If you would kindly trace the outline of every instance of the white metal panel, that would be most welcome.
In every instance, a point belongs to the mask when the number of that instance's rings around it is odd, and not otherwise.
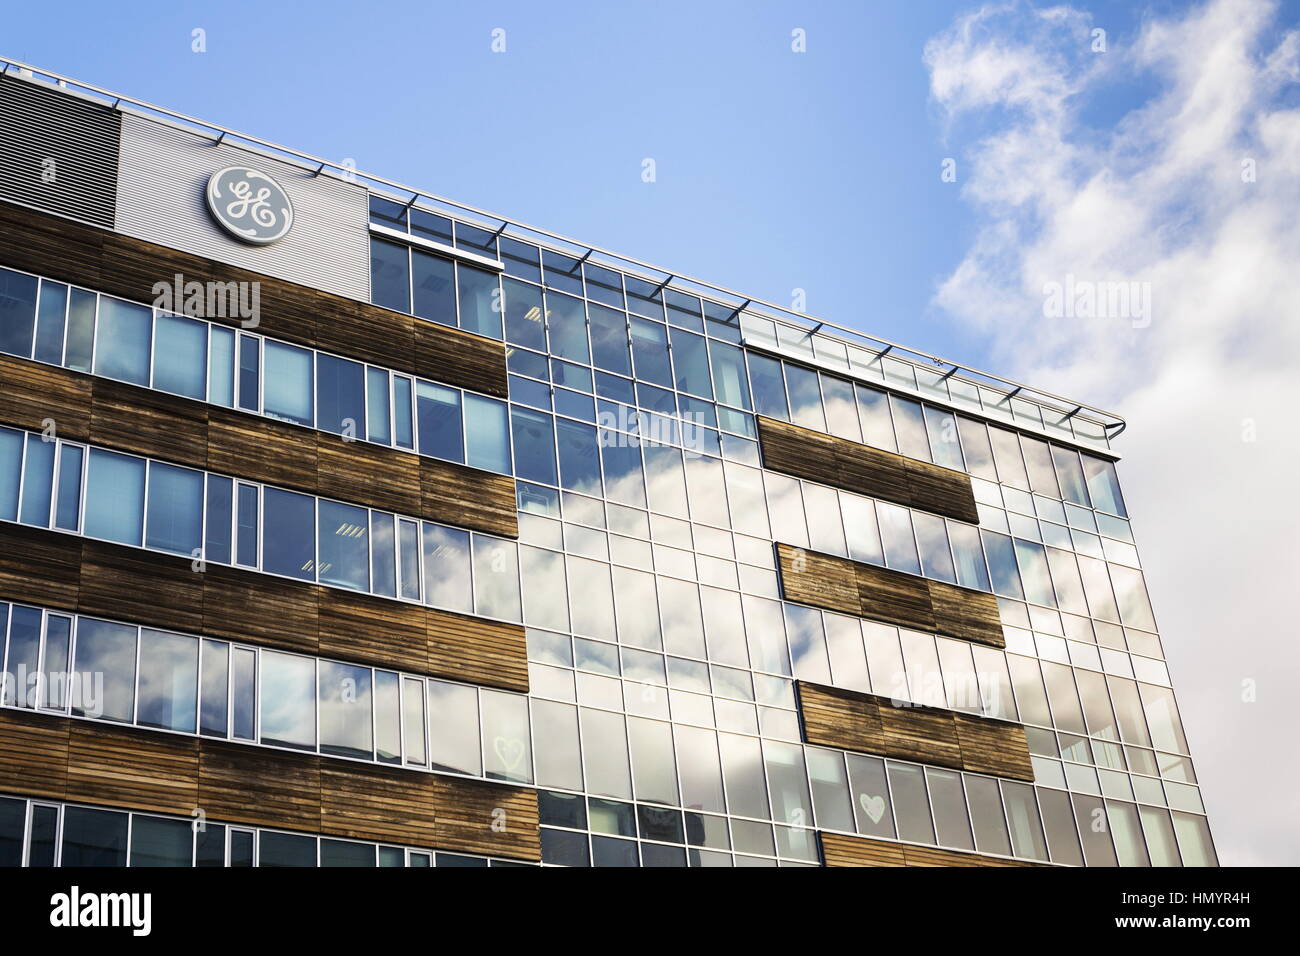
[[[367,191],[364,187],[329,176],[314,177],[311,172],[277,159],[127,112],[123,115],[117,201],[117,232],[214,259],[271,276],[368,302],[370,281]],[[287,237],[269,246],[249,246],[228,236],[211,218],[203,195],[211,173],[230,165],[246,165],[264,171],[281,183],[293,203],[295,222]]]

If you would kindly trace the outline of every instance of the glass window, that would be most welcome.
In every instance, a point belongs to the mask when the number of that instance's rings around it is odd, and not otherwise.
[[[899,443],[899,452],[903,455],[923,461],[931,461],[930,443],[926,430],[922,407],[919,403],[890,395],[890,403]]]
[[[137,628],[129,626],[82,617],[77,620],[74,671],[83,674],[103,675],[103,690],[98,700],[72,700],[72,715],[130,723],[134,719]]]
[[[206,508],[206,529],[204,545],[204,556],[205,560],[223,564],[231,563],[231,543],[233,512],[233,483],[231,479],[212,475],[207,475]]]
[[[605,493],[609,500],[643,509],[646,505],[640,448],[635,441],[622,433],[601,429],[599,435],[605,484]]]
[[[413,416],[413,398],[412,381],[402,376],[393,376],[394,428],[395,441],[399,448],[415,449],[415,428]]]
[[[772,819],[796,826],[810,826],[812,822],[812,808],[802,746],[764,740],[762,746],[772,804]]]
[[[65,867],[124,867],[127,862],[128,813],[73,806],[66,806],[63,817],[61,865]]]
[[[633,355],[638,379],[651,382],[666,387],[672,387],[673,381],[668,351],[666,328],[662,325],[633,315],[629,320]]]
[[[747,410],[751,409],[750,394],[747,377],[745,372],[744,355],[741,349],[714,341],[709,341],[710,360],[717,401]]]
[[[410,312],[410,268],[407,247],[372,237],[370,246],[371,272],[371,300],[374,304],[401,312]]]
[[[379,763],[400,764],[402,749],[401,726],[400,680],[397,674],[385,671],[375,671],[374,676],[374,718],[376,755]]]
[[[207,736],[225,737],[228,731],[229,691],[229,645],[224,642],[202,639],[202,687],[200,725],[200,733]]]
[[[806,752],[816,823],[819,828],[850,832],[854,832],[854,820],[843,754],[809,747]]]
[[[1048,856],[1041,822],[1033,788],[1025,784],[1002,780],[1001,784],[1014,855],[1040,861],[1047,860]]]
[[[231,679],[232,723],[231,736],[238,739],[253,740],[256,709],[256,682],[257,656],[254,650],[247,648],[232,648]]]
[[[430,382],[421,380],[416,383],[418,428],[420,454],[457,462],[464,462],[464,447],[460,406],[461,394],[459,390],[436,385]]]
[[[143,726],[192,733],[196,730],[199,642],[195,638],[146,629],[141,632],[140,649],[139,704],[136,722]]]
[[[0,867],[18,867],[22,865],[24,848],[23,844],[26,821],[26,800],[11,798],[0,798]]]
[[[713,392],[709,371],[709,358],[705,338],[677,328],[670,329],[677,390],[712,399]]]
[[[854,395],[853,384],[831,376],[821,375],[821,383],[827,423],[830,433],[854,442],[861,442],[862,438]]]
[[[323,838],[320,841],[320,867],[376,867],[376,848],[374,844]]]
[[[997,482],[997,474],[987,430],[985,424],[957,415],[958,429],[967,470],[971,475]]]
[[[89,455],[84,532],[87,536],[137,546],[141,544],[143,530],[145,467],[145,460],[92,448]]]
[[[885,762],[878,758],[850,753],[846,755],[857,832],[864,835],[893,839],[895,835],[893,817],[890,807],[890,796],[885,771]]]
[[[1012,852],[997,781],[992,778],[965,774],[965,788],[974,830],[975,846],[978,852],[1011,856]]]
[[[468,613],[473,613],[473,597],[471,589],[470,537],[468,532],[431,523],[423,523],[423,549],[425,582],[424,593],[425,603]]]
[[[321,660],[319,664],[320,752],[324,754],[365,759],[373,759],[371,668]]]
[[[100,299],[97,339],[94,369],[96,374],[148,387],[150,343],[153,316],[150,308],[103,295]]]
[[[585,364],[590,361],[587,334],[587,323],[583,300],[548,291],[546,295],[547,317],[551,352],[556,356]],[[610,310],[601,310],[593,306],[593,335],[603,334],[608,321],[604,316]],[[626,334],[620,314],[612,313],[619,316],[618,322],[623,343],[622,352],[625,364],[627,355]],[[612,369],[628,373],[631,366]]]
[[[1144,583],[1143,575],[1140,571],[1115,564],[1110,564],[1109,569],[1121,619],[1125,625],[1151,631],[1156,629],[1153,613]]]
[[[715,731],[680,724],[675,726],[676,748],[682,791],[682,803],[687,809],[721,812],[725,810],[722,786],[722,776]]]
[[[1029,490],[1028,478],[1016,434],[1000,428],[989,426],[987,430],[990,437],[999,480],[1003,483],[1025,491]]]
[[[264,523],[265,528],[262,567],[265,571],[305,580],[316,580],[315,553],[315,498],[268,487],[264,489],[265,514]]]
[[[516,459],[516,474],[519,479],[553,484],[557,483],[553,419],[549,415],[515,406],[510,409],[512,434]]]
[[[434,680],[429,680],[428,685],[431,766],[433,770],[479,776],[483,768],[479,728],[478,690],[474,687]],[[495,752],[495,740],[491,745]]]
[[[0,352],[31,358],[35,325],[38,284],[36,277],[0,268]]]
[[[912,513],[924,576],[949,583],[956,583],[956,574],[949,545],[945,519],[919,511]]]
[[[935,844],[935,835],[922,767],[913,765],[889,762],[887,766],[890,786],[898,819],[898,837],[905,841],[927,844]]]
[[[1113,463],[1084,454],[1082,458],[1088,492],[1095,508],[1116,515],[1128,517]]]
[[[417,249],[411,249],[412,284],[414,315],[450,327],[456,327],[455,266],[451,261],[429,254]],[[405,287],[392,289],[392,294],[395,302],[405,295]],[[406,306],[394,305],[389,307],[407,312]],[[406,266],[403,260],[400,266]]]
[[[802,488],[809,534],[810,546],[813,550],[842,556],[848,553],[845,538],[845,522],[839,511],[839,494],[833,489],[807,482]]]
[[[260,388],[260,340],[252,336],[240,335],[239,341],[238,400],[239,409],[256,412],[261,411]]]
[[[24,523],[49,528],[51,517],[56,442],[45,441],[42,435],[28,433],[26,437],[26,453],[23,470],[22,502],[20,512],[20,520]]]
[[[319,503],[319,537],[317,553],[319,557],[319,582],[361,591],[369,591],[369,560],[368,513],[366,509],[321,499]]]
[[[419,601],[421,581],[419,564],[420,560],[419,525],[413,521],[402,519],[398,521],[398,556],[400,576],[399,591],[401,597]]]
[[[1083,472],[1078,453],[1053,445],[1051,451],[1062,495],[1066,500],[1086,507],[1090,505]]]
[[[466,461],[470,466],[507,475],[511,474],[511,460],[510,441],[507,425],[507,406],[502,402],[472,394],[467,392],[464,397],[464,405],[467,441],[467,454]]]
[[[814,609],[792,604],[784,604],[786,630],[795,677],[823,684],[831,683],[829,660],[820,612]]]
[[[316,661],[310,658],[263,650],[261,655],[260,742],[269,745],[314,750],[316,746]]]
[[[563,419],[556,419],[556,435],[559,454],[560,482],[564,488],[586,494],[601,495],[600,461],[597,449],[596,429],[588,425]]]
[[[933,462],[942,466],[959,471],[965,470],[955,416],[950,413],[924,405],[924,414]]]
[[[368,366],[366,373],[366,436],[370,441],[386,445],[391,444],[390,429],[391,425],[389,373],[383,369]]]
[[[365,369],[362,364],[318,353],[316,357],[317,365],[318,415],[317,424],[322,430],[352,438],[366,436],[365,419]]]
[[[149,469],[146,546],[184,555],[198,554],[202,543],[204,480],[204,473],[151,461]]]
[[[1011,537],[986,531],[980,531],[983,540],[994,592],[998,594],[1019,599],[1024,597],[1021,587]]]
[[[798,424],[819,431],[826,431],[826,423],[817,373],[795,365],[785,364],[785,374],[790,403],[790,411],[793,421]]]
[[[532,782],[532,767],[527,697],[520,695],[485,689],[480,692],[484,759],[484,774],[487,778],[519,783]]]
[[[522,615],[521,609],[517,547],[514,542],[475,533],[472,537],[474,566],[473,573],[476,614],[519,622]]]
[[[632,793],[625,720],[624,715],[582,708],[580,714],[587,787],[589,793],[623,799],[631,799]]]
[[[748,358],[755,410],[758,414],[789,422],[790,417],[782,374],[782,365],[779,361],[750,352]]]
[[[458,278],[458,296],[461,328],[498,340],[502,338],[501,294],[497,275],[459,263],[456,267]]]
[[[156,315],[153,381],[153,388],[200,400],[207,396],[206,383],[208,336],[208,323],[175,315],[160,314]]]
[[[240,483],[238,487],[237,542],[237,564],[248,567],[256,567],[258,562],[258,548],[260,524],[259,517],[259,497],[257,487]]]
[[[97,307],[97,294],[73,287],[70,296],[64,359],[63,364],[68,368],[89,373],[92,363]]]
[[[269,416],[309,426],[313,424],[313,399],[314,395],[312,362],[313,354],[308,350],[267,340],[265,346],[264,413]]]
[[[235,333],[231,330],[212,326],[210,330],[209,379],[208,401],[225,407],[234,407],[234,361]]]
[[[416,678],[402,678],[404,751],[406,763],[411,765],[426,766],[428,761],[426,746],[426,738],[427,724],[425,712],[425,700],[424,681]]]
[[[897,451],[892,418],[887,394],[862,385],[856,385],[855,389],[864,443],[889,451]]]
[[[886,562],[887,566],[893,569],[920,575],[921,568],[915,540],[913,536],[911,512],[905,508],[878,500],[876,505],[883,542]]]
[[[1027,601],[1055,608],[1056,603],[1043,545],[1016,538],[1013,543],[1019,566],[1021,579]]]
[[[503,292],[506,307],[505,318],[506,338],[508,342],[541,351],[546,351],[546,332],[541,290],[535,286],[506,277],[503,281]]]
[[[987,591],[991,589],[988,573],[984,560],[979,531],[976,527],[955,522],[948,522],[950,541],[955,559],[955,568],[958,584],[964,587]]]
[[[971,850],[975,848],[962,785],[962,774],[952,771],[926,767],[926,776],[934,812],[938,843],[943,846]]]
[[[40,290],[36,329],[34,359],[58,366],[63,364],[64,330],[68,298],[68,288],[65,284],[42,279]],[[4,280],[0,276],[0,290],[3,290]],[[0,318],[0,329],[4,328],[4,321]]]
[[[42,625],[42,612],[35,608],[14,606],[12,610],[12,617],[9,628],[8,655],[3,686],[3,701],[5,705],[29,708],[35,707],[37,702],[29,684],[18,680],[19,673],[30,675],[38,673]],[[0,612],[0,625],[5,624],[5,616]]]
[[[1048,443],[1021,434],[1020,439],[1024,460],[1027,467],[1030,487],[1034,493],[1054,498],[1061,497]]]
[[[317,863],[317,839],[314,837],[263,830],[258,832],[258,866],[263,867],[315,867]]]
[[[0,520],[17,520],[22,456],[25,442],[24,433],[6,428],[0,427]]]
[[[397,592],[397,560],[396,553],[395,520],[393,515],[380,512],[371,512],[370,517],[371,543],[371,588],[374,593],[388,597],[395,597]]]

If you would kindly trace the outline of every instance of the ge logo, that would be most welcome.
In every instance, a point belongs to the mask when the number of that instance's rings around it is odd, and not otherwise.
[[[217,171],[209,178],[206,194],[208,208],[219,225],[237,239],[255,245],[265,245],[275,242],[287,234],[293,223],[293,207],[286,192],[272,177],[258,170],[243,166],[230,166]]]

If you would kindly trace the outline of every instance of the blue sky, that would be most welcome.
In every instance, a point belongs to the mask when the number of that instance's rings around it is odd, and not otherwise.
[[[929,304],[937,284],[962,258],[971,220],[956,185],[939,180],[940,162],[951,155],[963,180],[962,140],[979,130],[955,127],[949,140],[929,96],[923,46],[971,3],[560,3],[429,4],[105,3],[76,1],[61,5],[57,30],[39,5],[11,5],[0,33],[0,50],[6,55],[318,155],[354,159],[360,168],[777,302],[789,302],[793,288],[806,289],[809,313],[978,366],[988,360],[979,340],[942,321]],[[1132,31],[1136,15],[1123,3],[1101,5],[1097,16],[1116,32]],[[806,30],[807,53],[791,53],[791,30]],[[207,53],[191,52],[191,30],[205,29]],[[506,53],[491,53],[491,30],[506,30]],[[641,161],[655,159],[657,182],[641,182]]]

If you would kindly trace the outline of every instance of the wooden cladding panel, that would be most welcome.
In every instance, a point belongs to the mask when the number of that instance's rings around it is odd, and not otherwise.
[[[171,627],[197,633],[202,631],[204,598],[203,576],[193,571],[190,559],[168,556],[96,541],[82,540],[81,545],[81,564],[78,609],[82,613],[107,616],[156,627]]]
[[[77,608],[81,569],[81,545],[76,539],[39,529],[4,523],[0,525],[0,596],[71,611]]]
[[[786,600],[849,614],[908,628],[929,631],[998,648],[1006,647],[997,602],[993,595],[916,576],[778,543],[777,549],[782,595]]]
[[[525,632],[522,626],[211,564],[198,573],[186,559],[0,522],[0,599],[39,603],[54,608],[116,618],[153,627],[174,629],[207,637],[239,641],[525,692],[529,689]]]
[[[198,779],[198,804],[211,819],[232,823],[279,826],[297,830],[318,831],[321,823],[321,760],[317,755],[283,753],[222,742],[202,740]]]
[[[515,483],[512,477],[479,471],[458,464],[421,457],[419,461],[421,496],[420,514],[507,537],[518,538],[518,522]]]
[[[45,419],[54,419],[59,436],[81,440],[88,438],[90,430],[91,398],[91,377],[69,372],[6,355],[0,355],[0,422],[34,431],[43,431]]]
[[[470,616],[428,608],[426,622],[428,672],[470,682],[526,692],[528,688],[527,648],[524,628],[512,624],[488,621]]]
[[[945,849],[918,846],[834,833],[819,832],[823,860],[828,867],[1030,867],[1038,864]]]
[[[955,726],[963,767],[970,771],[1031,781],[1034,775],[1023,726],[1010,722],[958,713],[956,717]]]
[[[67,769],[67,799],[123,808],[187,815],[198,805],[199,742],[197,738],[164,736],[144,730],[73,721],[71,725]]]
[[[0,714],[0,792],[20,794],[33,797],[60,799],[66,794],[69,745],[69,721],[62,718],[3,710]]]
[[[1032,781],[1033,775],[1024,728],[1018,724],[941,709],[911,706],[893,706],[888,698],[798,681],[799,709],[804,738],[809,743],[975,772]]]
[[[760,416],[758,420],[759,439],[764,466],[772,470],[971,523],[979,522],[970,478],[965,474],[799,426]]]
[[[505,347],[500,342],[209,259],[5,203],[0,203],[0,263],[142,302],[154,301],[153,285],[160,281],[172,282],[178,272],[186,281],[258,283],[260,316],[258,331],[270,336],[501,397],[507,396]]]
[[[267,827],[535,861],[540,859],[537,801],[532,789],[247,746],[233,743],[17,711],[0,711],[0,793],[188,816],[199,807],[210,821]]]
[[[512,538],[518,535],[514,479],[506,476],[359,441],[347,442],[332,434],[66,370],[0,357],[0,423],[40,431],[44,420],[53,419],[60,437],[84,440],[105,447],[353,503],[459,525]]]

